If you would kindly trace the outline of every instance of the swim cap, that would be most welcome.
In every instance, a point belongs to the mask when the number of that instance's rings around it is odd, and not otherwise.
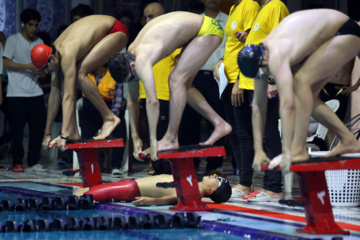
[[[259,45],[252,44],[244,46],[238,54],[238,58],[237,59],[239,68],[243,75],[249,78],[255,78],[259,69],[259,68],[262,64],[263,54],[264,50],[262,44]]]
[[[210,199],[216,203],[220,203],[228,201],[228,200],[231,196],[232,192],[231,187],[229,181],[228,181],[225,179],[221,185],[209,196]]]
[[[52,52],[52,48],[44,44],[39,44],[34,47],[31,52],[31,60],[34,65],[39,69],[41,69],[44,67],[48,60]]]

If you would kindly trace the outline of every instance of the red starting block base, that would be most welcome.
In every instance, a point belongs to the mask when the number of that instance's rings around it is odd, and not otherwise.
[[[348,231],[344,231],[335,223],[333,214],[324,171],[311,171],[307,172],[295,172],[298,176],[299,181],[301,189],[303,199],[304,199],[307,224],[304,228],[300,229],[296,229],[296,231],[301,233],[316,234],[339,234],[348,235],[351,233]]]
[[[189,146],[185,146],[175,150],[160,152],[158,154],[158,159],[166,159],[170,161],[171,166],[175,185],[178,199],[178,204],[174,207],[170,207],[170,210],[183,211],[212,211],[213,209],[206,206],[201,200],[196,173],[194,165],[193,158],[198,157],[209,157],[226,156],[224,147],[210,146],[191,145]]]
[[[312,234],[337,234],[348,235],[351,233],[342,229],[335,223],[325,175],[326,170],[358,169],[360,169],[360,158],[346,158],[342,157],[324,158],[317,158],[311,158],[305,162],[293,163],[290,168],[290,171],[295,172],[298,176],[299,181],[302,194],[302,200],[305,204],[305,211],[307,224],[304,228],[295,230],[298,232]],[[268,165],[263,165],[262,167],[263,171],[268,169]]]
[[[80,169],[73,171],[80,172],[82,179],[83,187],[89,187],[97,185],[102,184],[101,169],[100,171],[99,162],[97,156],[96,149],[101,148],[105,148],[124,147],[123,139],[114,139],[111,138],[103,140],[85,139],[79,141],[69,142],[65,145],[65,148],[74,150],[77,153]]]

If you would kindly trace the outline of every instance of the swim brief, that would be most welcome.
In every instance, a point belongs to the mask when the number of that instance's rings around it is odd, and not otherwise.
[[[350,18],[347,22],[344,23],[344,24],[339,30],[336,35],[354,35],[360,37],[360,27],[354,20]]]
[[[127,28],[118,20],[116,20],[113,27],[112,28],[109,32],[108,35],[116,32],[122,32],[126,34],[129,40],[129,34]]]
[[[223,40],[224,36],[224,32],[221,26],[218,21],[210,17],[206,16],[204,16],[204,20],[200,30],[197,36],[214,35],[220,36]]]

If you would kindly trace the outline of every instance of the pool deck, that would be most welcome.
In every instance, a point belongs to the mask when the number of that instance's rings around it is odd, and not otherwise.
[[[306,224],[304,209],[301,207],[292,207],[281,205],[276,202],[248,202],[241,199],[233,198],[225,204],[212,204],[210,199],[204,198],[203,200],[211,207],[216,209],[212,212],[196,212],[201,216],[202,222],[202,228],[217,232],[223,232],[232,236],[239,236],[249,239],[268,239],[271,235],[271,239],[331,239],[335,236],[329,235],[315,235],[303,234],[296,232],[296,228],[301,228]],[[62,174],[64,170],[56,168],[56,163],[52,163],[44,156],[39,163],[49,166],[49,172],[37,172],[13,173],[10,167],[12,163],[8,160],[3,160],[0,164],[4,166],[5,170],[0,173],[0,187],[18,187],[30,190],[58,193],[65,185],[67,193],[75,192],[78,187],[66,185],[64,183],[75,185],[81,183],[81,178],[78,176],[69,177]],[[340,227],[351,232],[349,236],[336,235],[345,239],[360,239],[360,207],[334,207],[333,212],[335,220]],[[142,210],[170,214],[176,213],[169,210],[169,206],[136,207],[129,203],[113,203],[120,209],[122,208],[133,209],[133,211]],[[132,167],[132,172],[124,174],[124,178],[139,178],[148,176],[146,169],[148,163],[133,162]],[[238,176],[233,175],[233,171],[230,159],[225,159],[223,166],[223,173],[232,185],[236,185],[239,180]],[[285,194],[286,199],[295,199],[300,197],[300,191],[297,179],[295,176],[293,182],[293,189],[291,194]],[[262,181],[263,173],[254,173],[253,181],[255,189],[260,189],[262,186]],[[120,181],[118,178],[112,178],[109,173],[102,173],[103,181],[108,182]],[[202,159],[198,173],[198,178],[202,176],[206,161]],[[106,204],[97,206],[102,208],[106,210]]]

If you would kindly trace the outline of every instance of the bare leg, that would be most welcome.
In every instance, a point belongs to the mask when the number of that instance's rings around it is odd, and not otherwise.
[[[101,130],[101,134],[93,139],[103,139],[109,136],[115,128],[120,122],[120,119],[112,113],[110,109],[107,107],[98,90],[92,82],[87,76],[88,73],[95,70],[98,67],[106,63],[110,57],[112,55],[120,51],[126,44],[127,38],[125,34],[120,32],[118,32],[106,36],[98,43],[94,46],[91,50],[84,58],[80,64],[79,76],[78,81],[79,86],[82,90],[86,96],[92,103],[100,113],[102,117],[104,122]]]
[[[232,129],[230,125],[214,111],[211,107],[207,102],[203,96],[196,88],[192,87],[187,92],[187,103],[195,110],[203,116],[214,125],[214,130],[211,135],[205,142],[201,142],[200,145],[211,145],[215,143],[216,141],[230,133]]]
[[[295,115],[294,136],[291,147],[292,162],[305,161],[309,159],[306,149],[306,143],[307,131],[309,124],[312,110],[313,98],[313,94],[310,86],[306,82],[302,82],[295,80],[294,86],[295,90]]]
[[[292,144],[292,161],[306,161],[308,158],[305,147],[306,131],[308,126],[311,110],[315,118],[322,124],[346,141],[333,150],[328,156],[334,156],[346,152],[355,152],[360,150],[358,145],[354,142],[354,138],[341,121],[338,119],[333,111],[318,100],[317,97],[320,90],[332,76],[338,72],[340,68],[356,56],[360,49],[360,41],[358,37],[347,35],[341,35],[333,38],[318,48],[306,61],[300,69],[295,75],[295,85],[294,85],[297,103],[296,108],[296,121],[294,134],[294,138]],[[354,49],[347,48],[344,46],[354,46]],[[349,144],[346,148],[343,144]],[[315,105],[313,109],[313,101]]]
[[[182,114],[185,107],[186,101],[185,97],[187,90],[185,84],[180,80],[186,78],[178,76],[176,71],[177,67],[175,67],[170,77],[169,82],[170,93],[169,116],[169,123],[167,131],[163,137],[158,143],[158,151],[161,151],[175,149],[179,147],[178,136],[178,130],[181,119]],[[194,76],[187,76],[187,78],[191,78],[191,82]],[[171,89],[177,89],[174,91]]]
[[[317,105],[313,114],[314,117],[323,125],[328,127],[329,131],[333,132],[341,138],[341,143],[334,148],[330,153],[326,155],[327,157],[336,156],[341,154],[348,153],[360,152],[360,143],[356,139],[354,135],[349,131],[343,123],[331,109],[327,105],[323,103],[319,100],[316,101]]]
[[[80,136],[77,124],[76,115],[76,111],[74,107],[74,110],[71,116],[71,119],[69,127],[69,140],[74,141],[80,140],[81,138],[81,136]]]
[[[175,148],[179,146],[178,141],[178,130],[182,115],[186,102],[185,96],[187,91],[190,87],[194,77],[198,71],[205,63],[210,56],[221,43],[221,38],[213,35],[207,35],[193,39],[185,49],[181,56],[177,65],[174,69],[169,80],[170,93],[170,114],[168,130],[162,140],[158,142],[158,151],[166,150]],[[205,117],[209,119],[209,116]]]
[[[94,137],[94,139],[103,139],[109,136],[115,128],[120,122],[120,119],[112,113],[110,109],[107,106],[101,96],[96,86],[87,76],[83,76],[81,79],[79,76],[79,86],[86,96],[99,111],[103,119],[103,124],[101,130],[101,132],[99,136]]]

